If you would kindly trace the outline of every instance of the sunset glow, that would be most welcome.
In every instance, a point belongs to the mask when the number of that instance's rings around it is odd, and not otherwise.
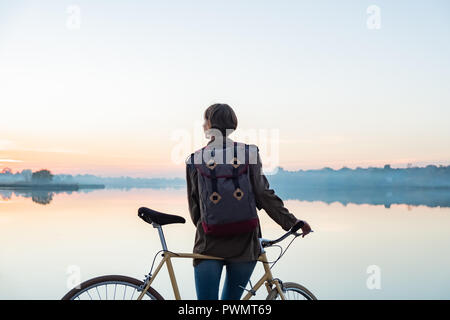
[[[300,1],[287,1],[283,7],[269,1],[253,6],[239,2],[227,7],[214,3],[190,4],[175,0],[178,10],[162,2],[131,1],[111,4],[107,1],[77,1],[82,17],[79,29],[73,30],[66,26],[68,2],[46,0],[45,4],[29,1],[0,4],[0,168],[7,167],[13,170],[48,168],[56,173],[92,173],[100,175],[158,177],[184,176],[184,164],[172,160],[172,152],[180,142],[173,139],[174,131],[184,130],[191,140],[185,156],[206,142],[201,129],[203,111],[211,104],[217,102],[229,103],[235,110],[239,121],[238,130],[279,129],[279,165],[287,170],[379,166],[389,163],[394,167],[450,164],[450,92],[447,85],[450,81],[450,43],[444,39],[450,39],[447,1],[419,2],[383,2],[382,27],[378,30],[367,29],[367,3],[345,4],[332,2],[315,6]],[[246,142],[260,144],[257,137]],[[182,15],[189,11],[189,20]]]

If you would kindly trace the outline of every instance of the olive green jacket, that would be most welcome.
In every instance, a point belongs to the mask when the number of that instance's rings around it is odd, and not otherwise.
[[[249,233],[241,234],[230,236],[216,236],[206,235],[203,230],[201,223],[198,188],[198,180],[197,171],[193,165],[187,164],[186,167],[187,192],[189,210],[192,221],[196,227],[196,232],[193,252],[196,253],[220,257],[230,261],[252,261],[257,260],[260,254],[260,248],[259,239],[262,235],[260,227]],[[262,171],[262,165],[258,148],[254,146],[257,151],[257,162],[249,165],[249,174],[255,198],[256,206],[258,210],[264,209],[271,218],[285,230],[288,231],[296,223],[297,219],[284,205],[282,200],[275,194],[274,190],[270,189],[269,183]],[[202,260],[194,259],[193,263],[195,267]]]

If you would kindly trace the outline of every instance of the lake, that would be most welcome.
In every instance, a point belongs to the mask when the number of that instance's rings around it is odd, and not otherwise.
[[[75,272],[79,270],[81,281],[104,274],[123,274],[142,280],[148,272],[155,254],[161,247],[156,229],[136,216],[138,208],[144,206],[163,212],[180,215],[186,218],[187,223],[163,226],[169,250],[177,252],[192,252],[195,230],[188,213],[186,189],[163,189],[108,189],[33,196],[29,194],[1,193],[0,199],[0,299],[59,299],[68,291]],[[305,199],[300,196],[283,198],[286,207],[299,218],[309,222],[315,232],[304,238],[297,238],[283,257],[272,269],[274,276],[285,281],[299,282],[308,288],[320,299],[450,299],[450,208],[422,205],[392,204],[388,205],[353,202],[345,203]],[[174,265],[182,299],[196,299],[192,260],[176,259]],[[262,209],[259,213],[264,238],[276,238],[285,232]],[[165,299],[173,299],[173,293],[165,267],[152,285]],[[254,284],[263,272],[262,265],[258,264],[251,279]],[[279,248],[268,248],[268,260],[275,260],[279,253]],[[256,298],[263,299],[267,295],[263,287]],[[373,286],[373,276],[377,276],[377,286]],[[289,241],[281,242],[285,248]]]

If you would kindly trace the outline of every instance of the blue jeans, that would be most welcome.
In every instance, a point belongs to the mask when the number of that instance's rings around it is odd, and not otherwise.
[[[226,264],[226,276],[221,298],[223,300],[238,300],[242,297],[243,289],[238,286],[246,287],[252,273],[256,264],[256,261],[243,262],[227,262],[223,260],[202,260],[198,265],[194,267],[195,282],[197,295],[198,300],[218,300],[219,288],[220,280],[223,267]]]

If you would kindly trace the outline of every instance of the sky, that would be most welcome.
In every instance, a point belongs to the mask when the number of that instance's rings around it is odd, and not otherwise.
[[[207,142],[202,131],[203,112],[212,103],[227,103],[237,112],[238,130],[230,138],[259,145],[263,163],[267,169],[277,165],[288,170],[379,166],[406,167],[407,165],[450,164],[450,3],[446,1],[216,1],[76,1],[0,1],[0,169],[6,166],[15,170],[48,168],[55,173],[88,173],[107,176],[164,177],[184,177],[184,158]]]

